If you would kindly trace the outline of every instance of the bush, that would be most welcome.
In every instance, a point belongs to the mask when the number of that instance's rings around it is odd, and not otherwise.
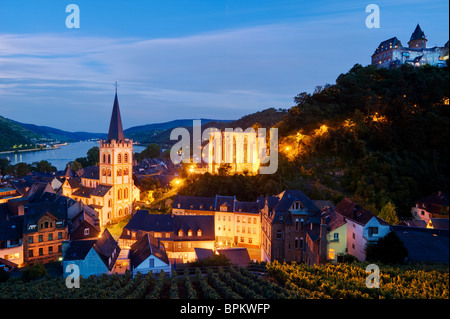
[[[44,266],[40,263],[37,263],[32,266],[27,268],[28,269],[23,270],[22,275],[21,277],[23,281],[27,282],[31,280],[33,280],[44,277],[48,275],[47,271]]]
[[[7,272],[2,268],[0,268],[0,283],[6,282],[9,278],[10,276],[9,272]]]
[[[376,244],[368,244],[366,248],[366,260],[369,262],[380,262],[386,264],[403,264],[408,256],[408,252],[402,241],[398,237],[394,232],[390,232],[384,237],[379,239]]]

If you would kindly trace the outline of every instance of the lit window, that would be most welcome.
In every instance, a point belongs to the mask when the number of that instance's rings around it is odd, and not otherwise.
[[[189,229],[188,232],[188,236],[192,236],[193,234],[192,230]]]
[[[202,236],[202,231],[199,229],[197,232],[197,236],[200,237]],[[224,228],[225,230],[225,227]]]
[[[328,258],[329,259],[330,259],[334,260],[335,258],[335,250],[333,249],[329,249]]]

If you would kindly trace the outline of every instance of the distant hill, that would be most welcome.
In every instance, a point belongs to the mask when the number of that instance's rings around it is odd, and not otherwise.
[[[99,139],[106,138],[107,134],[105,133],[78,132],[70,132],[50,127],[46,126],[38,126],[38,125],[15,122],[25,128],[43,137],[51,139],[58,140],[62,142],[74,142],[83,140],[94,139],[98,138]]]
[[[37,139],[42,137],[40,135],[22,126],[16,122],[0,116],[0,151],[4,151],[12,149],[14,145],[21,145],[30,144],[32,139],[35,138]]]
[[[170,137],[170,132],[175,128],[179,127],[192,128],[193,122],[194,119],[180,119],[167,122],[150,124],[139,126],[132,127],[125,130],[124,131],[125,136],[134,140],[135,141],[145,144],[155,143],[164,145],[171,144]],[[219,123],[222,125],[232,122],[232,120],[230,120],[198,119],[202,121],[201,122],[202,127],[206,127],[212,123]]]
[[[146,144],[155,143],[164,146],[169,146],[177,141],[170,141],[170,134],[174,127],[185,127],[192,135],[192,119],[184,119],[167,122],[133,127],[124,131],[125,136],[141,143]],[[287,115],[288,111],[284,109],[269,108],[244,116],[237,120],[223,120],[201,119],[202,123],[202,130],[212,127],[222,130],[226,128],[235,128],[239,127],[244,130],[257,124],[261,127],[267,128],[274,127]]]

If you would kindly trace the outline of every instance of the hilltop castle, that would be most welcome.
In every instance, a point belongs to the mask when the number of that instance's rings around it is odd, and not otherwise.
[[[80,201],[95,208],[98,213],[101,226],[116,222],[128,216],[132,213],[132,205],[135,200],[139,200],[140,193],[139,189],[135,186],[132,176],[133,168],[133,141],[124,137],[119,105],[116,91],[108,136],[107,140],[100,140],[99,145],[99,166],[93,166],[85,168],[81,178],[81,183],[79,180],[70,178],[69,167],[66,180],[62,186],[64,195]]]
[[[372,65],[375,65],[379,67],[390,68],[398,67],[403,64],[409,64],[417,66],[428,64],[441,67],[446,65],[446,61],[449,57],[449,41],[442,47],[437,47],[427,48],[426,43],[428,40],[424,33],[418,23],[416,28],[412,34],[408,43],[408,47],[403,46],[396,36],[380,43],[372,56]]]

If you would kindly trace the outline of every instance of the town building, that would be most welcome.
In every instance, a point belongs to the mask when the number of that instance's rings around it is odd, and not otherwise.
[[[286,190],[276,196],[266,196],[262,210],[261,217],[262,218],[261,225],[261,260],[271,262],[277,260],[283,262],[305,262],[305,248],[306,230],[310,223],[320,223],[320,217],[321,211],[304,193],[299,190]]]
[[[100,224],[102,227],[112,223],[116,223],[133,213],[133,202],[139,200],[140,194],[139,188],[134,185],[133,176],[133,140],[124,138],[122,123],[117,95],[116,91],[108,136],[106,140],[100,140],[99,145],[99,165],[85,168],[80,178],[71,177],[66,173],[66,179],[62,186],[63,194],[72,198],[80,201],[95,208],[99,215]]]
[[[118,244],[111,235],[107,229],[105,229],[100,238],[88,240],[82,240],[64,241],[63,258],[62,262],[64,270],[71,264],[78,266],[80,275],[85,278],[89,277],[91,275],[112,274],[117,259],[120,253],[120,248]],[[64,276],[66,276],[71,273],[64,271]]]
[[[335,212],[343,217],[347,224],[347,254],[352,255],[360,261],[365,261],[366,256],[365,249],[367,244],[376,242],[390,231],[390,225],[386,222],[373,214],[348,198],[344,198],[341,202],[336,205]]]
[[[449,195],[441,191],[438,191],[416,201],[414,206],[411,209],[411,213],[415,221],[424,221],[425,225],[429,222],[431,218],[442,218],[449,219]]]
[[[132,245],[131,245],[128,256],[130,263],[130,270],[134,276],[139,272],[142,274],[146,274],[150,272],[157,273],[163,271],[167,274],[171,275],[171,264],[166,253],[164,245],[160,240],[155,238],[147,233],[145,233]]]
[[[395,37],[386,40],[380,43],[372,56],[372,65],[379,67],[390,68],[397,67],[403,64],[409,64],[415,66],[421,66],[427,64],[440,67],[445,66],[449,56],[449,41],[442,47],[435,46],[427,49],[426,44],[428,40],[418,23],[412,34],[408,43],[408,47],[404,47],[399,39]]]
[[[164,244],[165,250],[171,264],[180,263],[184,263],[195,260],[195,248],[214,249],[215,244],[214,225],[214,216],[209,215],[180,215],[158,214],[151,214],[146,210],[139,210],[133,216],[124,228],[119,239],[120,246],[124,249],[130,249],[140,236],[146,233],[155,238],[159,241]]]
[[[216,245],[222,247],[239,246],[251,248],[259,248],[261,244],[261,216],[260,212],[263,202],[263,197],[258,198],[255,202],[238,201],[235,196],[227,196],[217,195],[214,197],[206,197],[186,196],[176,195],[172,207],[172,214],[177,215],[214,215],[215,233]]]
[[[23,237],[24,262],[29,265],[33,264],[37,262],[42,263],[46,263],[58,260],[62,255],[62,242],[68,239],[67,214],[67,205],[60,202],[39,202],[37,203],[30,203],[25,206]]]

